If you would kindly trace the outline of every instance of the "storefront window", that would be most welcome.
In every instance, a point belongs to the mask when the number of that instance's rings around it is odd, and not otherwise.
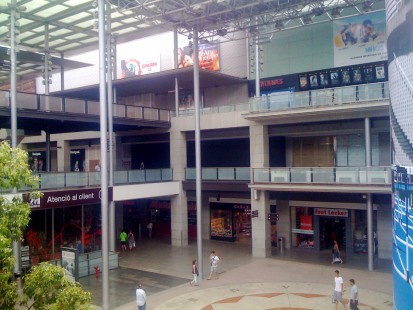
[[[292,224],[291,222],[292,232],[292,245],[296,247],[305,248],[314,248],[314,240],[313,217],[313,209],[306,207],[291,207],[291,216]]]
[[[211,210],[211,240],[228,239],[233,239],[232,226],[232,210],[225,210],[220,209],[216,210]]]
[[[362,210],[355,210],[353,211],[354,217],[354,232],[353,239],[354,249],[354,253],[362,253],[366,254],[367,252],[367,220],[366,211]]]

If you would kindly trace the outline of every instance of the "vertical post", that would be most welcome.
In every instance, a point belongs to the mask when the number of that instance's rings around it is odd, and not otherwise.
[[[49,83],[49,61],[50,57],[49,44],[49,24],[45,22],[44,47],[45,45],[44,52],[44,75],[45,95],[45,111],[50,111],[50,100],[49,96],[50,92]]]
[[[10,48],[10,88],[11,102],[10,106],[11,110],[11,147],[16,149],[17,145],[17,110],[16,95],[17,97],[16,89],[17,85],[16,84],[16,42],[15,44],[16,35],[15,26],[17,5],[16,0],[11,0],[10,11],[10,39],[11,43]],[[14,274],[19,277],[21,272],[20,251],[20,242],[16,240],[17,241],[13,241],[13,255],[15,259],[14,268]],[[13,193],[17,193],[16,188],[13,188]]]
[[[105,0],[98,0],[99,48],[99,85],[100,107],[100,119],[101,167],[101,206],[102,228],[102,263],[103,267],[102,274],[102,308],[105,310],[109,310],[109,280],[108,275],[109,271],[108,264],[108,172],[107,149],[107,120],[106,97],[106,85],[105,80],[106,76],[105,49]]]
[[[176,26],[174,29],[174,68],[177,69],[178,67],[178,34]],[[178,78],[179,77],[175,76],[175,105],[176,117],[179,117],[179,83]]]
[[[61,87],[61,91],[63,91],[65,87],[64,86],[64,63],[63,65],[64,59],[64,53],[62,52],[60,53],[61,59],[60,71],[61,77],[61,81],[60,79]]]
[[[370,118],[365,118],[365,137],[366,161],[366,167],[371,167],[372,163],[371,148],[371,142],[370,123]]]
[[[373,258],[373,250],[374,252],[373,245],[374,247],[373,238],[373,210],[372,195],[373,194],[369,193],[365,196],[367,196],[367,232],[368,252],[368,268],[369,272],[374,270]]]
[[[258,35],[256,35],[255,52],[255,86],[256,90],[255,95],[257,98],[261,96],[260,89],[260,61],[259,52]],[[257,23],[258,25],[258,20]]]
[[[203,275],[202,243],[202,217],[201,213],[202,205],[201,173],[201,154],[200,131],[200,115],[199,84],[199,62],[198,39],[198,31],[196,27],[193,30],[194,66],[193,64],[194,74],[194,86],[195,124],[195,148],[196,170],[196,201],[197,223],[197,244],[198,264],[200,279],[202,279]]]
[[[50,146],[50,133],[48,132],[46,132],[46,171],[49,172],[51,171],[51,164],[50,151],[51,153]]]
[[[106,13],[107,17],[106,29],[107,37],[107,83],[108,105],[108,130],[109,152],[109,187],[113,187],[114,169],[114,163],[113,140],[113,104],[112,67],[112,53],[111,20],[111,15],[110,4],[108,4]],[[115,252],[115,205],[113,201],[109,201],[109,250]]]
[[[55,213],[54,214],[54,209],[53,207],[51,211],[52,213],[52,220],[51,218],[52,224],[51,222],[52,226],[51,228],[52,232],[51,230],[52,242],[52,250],[53,260],[55,256],[55,230],[54,221],[55,223],[54,219]]]
[[[81,210],[81,241],[83,253],[78,253],[81,254],[85,253],[84,230],[84,206],[82,203]]]

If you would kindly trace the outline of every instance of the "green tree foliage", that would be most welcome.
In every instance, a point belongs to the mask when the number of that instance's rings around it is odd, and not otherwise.
[[[28,203],[24,201],[21,195],[16,194],[4,195],[14,189],[35,188],[38,183],[37,179],[32,177],[31,171],[28,165],[28,154],[24,150],[11,148],[7,142],[0,142],[0,149],[0,310],[14,309],[18,298],[16,282],[13,281],[14,260],[12,246],[13,240],[21,240],[23,233],[29,222],[30,210]],[[78,283],[72,283],[66,276],[63,268],[46,263],[42,263],[38,266],[34,267],[24,279],[23,295],[20,304],[30,309],[33,308],[37,309],[82,310],[91,309],[90,304],[91,297],[90,293],[84,292]],[[31,191],[31,198],[40,198],[40,193]]]
[[[37,310],[55,309],[58,310],[75,310],[80,309],[82,310],[91,309],[90,305],[91,296],[89,292],[84,292],[78,283],[71,282],[65,275],[64,269],[59,266],[55,266],[48,263],[42,263],[37,266],[33,267],[31,271],[24,279],[24,286],[23,291],[25,295],[21,304]]]

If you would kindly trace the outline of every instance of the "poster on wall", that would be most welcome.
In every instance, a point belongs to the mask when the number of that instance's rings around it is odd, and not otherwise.
[[[320,82],[320,86],[323,87],[328,87],[329,85],[329,77],[328,72],[323,72],[319,74]]]
[[[29,163],[30,169],[34,172],[39,172],[46,171],[46,152],[42,151],[30,151],[32,152],[28,152],[29,158]]]
[[[331,85],[334,86],[338,86],[340,84],[339,71],[335,70],[331,70],[333,71],[330,71],[330,77]]]
[[[126,59],[121,60],[121,78],[125,78],[142,75],[151,73],[160,72],[160,55],[154,56],[143,56],[138,58],[134,58]]]
[[[85,150],[83,149],[73,149],[69,151],[71,152],[70,153],[71,171],[74,172],[79,172],[86,171],[85,152]]]
[[[335,20],[332,22],[333,28],[334,62],[334,67],[386,60],[387,60],[386,35],[386,27],[385,12],[382,11]]]
[[[364,82],[367,83],[369,83],[373,81],[374,79],[373,70],[373,66],[369,65],[370,66],[364,66],[363,69]]]
[[[219,50],[218,45],[214,44],[199,44],[199,68],[206,70],[216,71],[220,70],[219,54]],[[186,46],[182,48],[178,48],[178,68],[183,68],[193,66],[194,61],[193,48],[189,46]]]
[[[78,258],[78,253],[76,249],[70,248],[62,248],[61,251],[61,264],[66,276],[70,281],[74,282],[79,280],[79,270],[78,265],[79,267]]]
[[[376,80],[381,81],[381,80],[385,80],[386,78],[385,70],[385,66],[383,65],[377,65],[376,64],[375,69]]]
[[[308,79],[307,75],[301,75],[300,74],[299,79],[300,90],[307,90],[309,85],[308,83]]]
[[[361,83],[362,81],[362,76],[360,67],[355,67],[352,69],[353,73],[353,83]]]
[[[342,85],[349,85],[351,80],[350,79],[350,69],[342,69],[341,72],[341,79]]]
[[[318,88],[319,86],[317,75],[317,73],[310,73],[309,77],[310,83],[310,87],[313,88]]]

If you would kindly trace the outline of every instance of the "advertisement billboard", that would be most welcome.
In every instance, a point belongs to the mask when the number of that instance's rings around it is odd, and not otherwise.
[[[151,73],[160,72],[160,58],[159,54],[156,56],[144,56],[133,58],[126,59],[122,59],[120,63],[121,71],[121,78],[126,78],[130,77],[143,75]]]
[[[219,71],[220,69],[219,53],[219,49],[217,44],[199,44],[199,68],[201,69],[215,71]],[[193,48],[189,46],[186,46],[182,48],[178,48],[178,68],[183,68],[193,66],[194,61]]]
[[[386,35],[386,21],[384,11],[355,16],[336,20],[332,22],[333,28],[334,62],[335,67],[387,60]]]

